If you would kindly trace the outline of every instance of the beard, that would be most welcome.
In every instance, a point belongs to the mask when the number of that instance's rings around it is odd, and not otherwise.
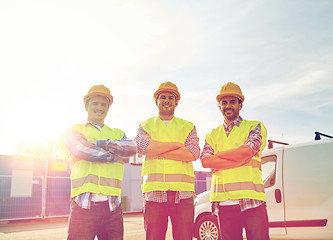
[[[174,108],[164,109],[164,107],[160,107],[162,108],[159,108],[159,114],[164,115],[171,116],[169,115],[174,115],[174,111],[175,109]]]
[[[231,112],[230,114],[230,112],[226,113],[226,111],[223,111],[223,115],[227,120],[231,120],[231,121],[235,120],[238,116],[239,114],[239,110],[232,109]]]

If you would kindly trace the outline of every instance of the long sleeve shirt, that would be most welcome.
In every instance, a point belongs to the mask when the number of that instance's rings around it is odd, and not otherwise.
[[[116,162],[118,159],[118,157],[126,157],[133,156],[136,152],[136,146],[135,142],[128,139],[125,134],[120,141],[104,140],[97,140],[96,143],[88,141],[86,137],[81,133],[72,129],[70,129],[65,132],[64,137],[64,144],[69,156],[75,156],[75,158],[95,162]],[[91,202],[97,201],[108,201],[111,212],[112,211],[119,207],[121,200],[118,196],[105,196],[89,193],[91,192],[87,192],[73,198],[72,201],[74,201],[83,208],[90,210]],[[85,124],[90,124],[97,128],[101,132],[101,127],[92,124],[88,122]],[[120,146],[117,150],[114,148]]]
[[[259,152],[262,144],[261,129],[261,127],[259,123],[256,128],[251,131],[250,131],[246,144],[248,146],[252,149],[254,155],[258,155]],[[237,202],[228,200],[228,204],[226,205],[233,204],[240,204],[241,210],[244,211],[244,210],[257,207],[264,203],[263,201],[251,199],[241,199]],[[225,121],[223,125],[227,135],[228,137],[231,132],[234,126],[240,126],[241,122],[242,122],[242,118],[240,116],[228,126]],[[214,151],[212,147],[205,141],[205,144],[200,157],[201,161],[207,156],[210,155],[214,155]]]
[[[190,151],[196,160],[200,157],[200,153],[199,140],[197,136],[197,132],[195,126],[192,131],[189,134],[185,142],[185,147],[187,147]],[[137,135],[134,140],[137,144],[138,152],[142,154],[144,154],[147,147],[150,141],[151,140],[143,137],[143,136],[149,134],[141,127],[143,126],[139,125]],[[147,201],[159,202],[160,203],[167,202],[167,192],[165,191],[155,191],[151,192],[148,192],[143,194],[144,200]],[[176,194],[175,199],[175,203],[179,203],[181,199],[187,199],[193,197],[193,192],[185,191],[177,191]]]

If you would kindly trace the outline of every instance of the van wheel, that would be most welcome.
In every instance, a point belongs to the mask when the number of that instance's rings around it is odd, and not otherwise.
[[[195,228],[195,235],[198,240],[217,240],[221,239],[219,237],[218,223],[217,220],[215,216],[211,214],[207,215],[204,215],[198,220],[196,225]]]

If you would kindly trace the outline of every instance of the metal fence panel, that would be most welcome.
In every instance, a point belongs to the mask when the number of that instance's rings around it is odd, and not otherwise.
[[[34,158],[14,156],[6,156],[0,155],[0,221],[9,220],[43,218],[61,216],[68,216],[70,211],[70,193],[71,189],[70,182],[70,169],[67,162],[57,159],[52,159]],[[141,191],[141,165],[135,165],[125,164],[125,168],[122,191],[122,203],[124,212],[137,212],[142,210],[143,204],[143,199]],[[210,186],[211,174],[207,172],[195,172],[195,190],[197,194],[207,190]]]
[[[8,176],[0,175],[0,220],[26,219],[38,218],[42,218],[42,177],[33,177],[32,184],[31,194],[27,195],[27,194],[21,196],[14,194],[13,196],[13,188],[12,190],[13,179],[17,176]]]
[[[70,209],[70,193],[71,189],[70,182],[70,178],[68,177],[47,177],[46,197],[45,206],[45,216],[48,217],[61,216],[65,216],[69,215]]]

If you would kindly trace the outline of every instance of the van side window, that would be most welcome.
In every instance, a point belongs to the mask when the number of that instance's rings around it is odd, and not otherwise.
[[[271,156],[266,156],[261,159],[262,169],[262,175],[264,186],[264,188],[272,187],[275,183],[276,179],[276,166],[277,156],[275,155],[269,155]]]

